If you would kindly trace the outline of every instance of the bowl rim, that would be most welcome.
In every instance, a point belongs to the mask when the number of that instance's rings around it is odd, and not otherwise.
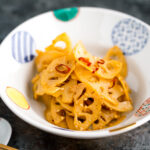
[[[150,120],[150,114],[149,114],[142,118],[135,122],[137,123],[133,125],[122,129],[117,131],[111,132],[110,133],[108,129],[97,130],[93,131],[75,131],[67,129],[60,128],[56,126],[56,129],[55,127],[47,126],[40,124],[35,120],[30,119],[28,116],[24,116],[22,113],[18,113],[18,111],[12,107],[10,103],[7,101],[5,101],[5,97],[0,88],[0,94],[1,98],[8,108],[17,116],[29,124],[44,131],[61,136],[66,137],[74,138],[79,139],[93,139],[105,137],[117,135],[121,134],[136,128],[142,125],[148,121]],[[84,11],[95,11],[112,13],[114,15],[118,15],[126,17],[131,18],[141,23],[147,27],[150,31],[150,27],[148,24],[137,18],[122,12],[110,9],[98,7],[78,7],[80,10],[80,8]],[[1,46],[5,40],[11,34],[12,34],[13,31],[29,21],[37,17],[40,17],[54,11],[55,10],[50,10],[52,11],[45,12],[37,15],[28,19],[16,27],[5,37],[1,43],[0,48],[1,50],[2,48]],[[72,7],[68,7],[66,8],[70,8]],[[60,8],[63,9],[65,8]]]

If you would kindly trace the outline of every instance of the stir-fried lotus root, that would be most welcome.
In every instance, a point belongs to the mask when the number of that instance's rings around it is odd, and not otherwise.
[[[75,127],[79,130],[84,130],[88,129],[91,124],[97,119],[100,113],[101,109],[101,105],[102,101],[95,91],[92,89],[87,87],[84,83],[80,83],[77,88],[81,89],[77,91],[75,96],[74,105],[74,123]]]
[[[84,67],[90,71],[95,73],[96,74],[100,77],[108,79],[112,79],[113,78],[120,72],[122,67],[122,63],[118,61],[114,60],[112,60],[104,61],[103,59],[93,56],[86,51],[82,43],[80,42],[78,42],[75,47],[74,50],[74,54],[77,62]]]
[[[104,128],[107,124],[109,124],[112,120],[117,119],[120,117],[119,113],[115,111],[103,108],[102,108],[101,112],[97,120],[95,120],[92,126],[93,129],[95,130]]]
[[[64,55],[64,53],[63,52],[59,52],[55,50],[44,52],[38,50],[36,51],[38,55],[35,59],[36,67],[37,67],[37,71],[40,72],[45,69],[46,69],[49,64],[55,59]]]
[[[32,79],[33,87],[33,91],[34,99],[41,101],[46,105],[45,116],[46,120],[51,123],[55,125],[63,128],[67,128],[73,130],[95,130],[102,129],[108,127],[113,123],[118,121],[123,116],[123,112],[127,112],[133,110],[132,101],[130,95],[130,90],[125,80],[127,73],[127,64],[124,56],[121,50],[116,46],[109,50],[104,59],[97,57],[91,55],[85,48],[81,42],[77,43],[73,49],[70,39],[66,33],[62,33],[52,41],[52,44],[43,51],[37,50],[37,56],[35,59],[35,64],[37,71],[36,76]],[[65,47],[57,46],[61,42],[65,43]]]
[[[51,45],[45,48],[46,51],[56,50],[60,52],[64,51],[64,53],[68,53],[72,51],[72,46],[69,36],[65,33],[63,33],[59,35],[53,40]],[[65,44],[65,48],[63,48],[59,46],[56,45],[60,42],[63,42]]]
[[[59,58],[58,58],[52,61],[52,63],[50,63],[46,69],[42,71],[41,76],[41,84],[47,94],[51,94],[54,93],[51,89],[55,87],[59,87],[61,84],[62,83],[68,78],[73,70],[74,70],[75,66],[75,61],[70,58],[69,57],[71,56],[66,57],[68,56],[64,56]]]
[[[132,106],[127,87],[127,83],[125,81],[121,76],[115,77],[115,78],[111,80],[100,78],[95,74],[94,76],[90,71],[89,71],[82,67],[83,66],[77,65],[79,66],[76,66],[75,72],[77,76],[81,82],[85,83],[94,89],[99,95],[100,96],[104,99],[103,103],[107,106],[110,107],[111,105],[111,109],[118,110],[116,111],[124,112],[132,110]]]
[[[73,130],[77,130],[74,124],[74,117],[72,116],[66,115],[66,120],[68,128]]]
[[[37,74],[32,80],[33,86],[34,98],[37,99],[38,97],[39,96],[44,95],[44,90],[41,85],[41,81],[40,74]]]
[[[50,105],[50,106],[46,108],[45,113],[46,120],[51,123],[64,128],[67,128],[67,124],[65,118],[65,114],[66,116],[65,112],[59,103],[55,101],[54,97],[52,100],[51,98]]]
[[[122,51],[121,50],[118,46],[115,46],[113,47],[109,50],[104,58],[106,60],[117,60],[121,62],[122,64],[122,68],[120,74],[121,76],[125,78],[127,75],[127,63]]]

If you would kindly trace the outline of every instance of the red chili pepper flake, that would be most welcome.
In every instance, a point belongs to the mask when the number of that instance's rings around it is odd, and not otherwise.
[[[115,77],[112,81],[112,86],[108,87],[108,89],[110,89],[114,87],[115,85],[116,79]]]
[[[106,62],[102,59],[100,59],[96,62],[99,64],[104,64]]]
[[[94,73],[100,68],[96,67],[98,68],[96,68],[91,72]]]
[[[91,64],[91,63],[88,58],[81,57],[77,58],[80,60],[78,61],[82,61],[88,65],[86,66],[90,66]]]
[[[70,67],[66,66],[68,65],[62,64],[60,64],[55,67],[56,71],[58,71],[60,73],[66,74],[71,70]]]

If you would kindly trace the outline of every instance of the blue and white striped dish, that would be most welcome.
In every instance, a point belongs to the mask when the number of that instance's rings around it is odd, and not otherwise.
[[[31,35],[28,32],[24,31],[19,31],[15,33],[12,37],[12,55],[14,59],[20,63],[24,63],[32,61],[35,55],[35,44],[34,40]]]

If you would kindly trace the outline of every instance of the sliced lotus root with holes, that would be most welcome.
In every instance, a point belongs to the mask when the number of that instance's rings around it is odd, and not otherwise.
[[[67,109],[67,112],[68,114],[73,116],[73,112],[74,102],[73,102],[69,104],[63,102],[62,100],[62,96],[60,96],[56,98],[56,100],[66,111]]]
[[[74,70],[71,74],[71,79],[76,80],[78,80],[78,78],[75,73]]]
[[[54,124],[54,122],[53,118],[51,114],[51,110],[48,108],[47,108],[44,113],[46,120],[51,123]]]
[[[54,121],[53,116],[52,118],[51,105],[51,100],[50,102],[49,97],[45,96],[44,99],[47,99],[46,103],[47,107],[44,114],[45,114],[45,117],[47,121],[58,126],[63,128],[67,128],[66,120],[65,119],[59,122],[58,120],[59,123],[56,124]],[[50,99],[55,101],[55,98],[54,97],[50,97],[52,98]]]
[[[67,120],[64,120],[59,123],[54,125],[60,126],[58,127],[66,128],[67,130],[68,127],[66,121]]]
[[[66,33],[63,33],[59,35],[53,40],[51,45],[44,49],[47,51],[56,50],[60,52],[65,51],[67,53],[68,52],[72,52],[72,46],[71,41],[69,37]],[[65,48],[64,48],[57,46],[58,41],[59,42],[63,42],[65,44]]]
[[[79,130],[84,130],[88,129],[91,124],[98,118],[101,108],[101,104],[102,102],[100,98],[95,91],[94,91],[88,87],[83,83],[79,83],[77,88],[80,89],[82,89],[82,92],[81,90],[77,91],[75,98],[74,107],[74,123],[75,127]]]
[[[51,114],[55,124],[58,124],[65,119],[66,113],[64,109],[60,104],[60,103],[55,100],[56,99],[52,99],[51,102]]]
[[[60,127],[64,128],[68,128],[67,123],[66,125],[66,120],[63,120],[57,124],[55,124],[53,117],[52,117],[50,109],[46,109],[45,112],[45,117],[47,121]]]
[[[74,50],[74,55],[77,62],[85,68],[86,68],[91,71],[93,70],[93,65],[95,61],[94,55],[93,57],[90,53],[88,53],[81,41],[80,41],[75,45]]]
[[[78,42],[75,47],[74,50],[74,54],[77,62],[85,68],[92,72],[92,73],[96,74],[100,77],[106,79],[111,79],[115,77],[115,76],[119,74],[122,68],[122,63],[118,61],[114,60],[112,60],[104,61],[104,60],[97,57],[93,56],[89,53],[86,50],[81,42]]]
[[[105,100],[103,102],[106,106],[112,109],[120,112],[124,112],[131,111],[133,108],[132,103],[130,99],[129,94],[127,90],[127,89],[126,87],[126,91],[123,85],[124,83],[124,82],[123,80],[123,84],[117,79],[115,82],[115,83],[108,91],[109,95],[112,95],[110,96],[114,98],[118,101],[118,105],[111,105],[113,104]],[[124,79],[121,76],[122,80]]]
[[[108,92],[108,88],[112,86],[112,81],[107,79],[100,78],[96,75],[92,73],[88,70],[80,65],[76,65],[75,72],[75,73],[81,82],[85,83],[86,84],[96,91],[101,97],[107,101],[113,104],[113,105],[117,105],[118,103],[118,101],[114,98],[110,96]]]
[[[111,59],[120,61],[122,64],[122,68],[120,72],[120,74],[124,79],[127,75],[128,70],[127,67],[127,63],[122,51],[121,50],[118,46],[113,46],[115,47],[110,48],[108,52],[106,54],[104,58],[106,60],[111,60]]]
[[[77,130],[74,124],[74,117],[72,116],[66,115],[66,122],[69,129],[73,130]]]
[[[92,126],[93,130],[96,130],[101,129],[105,127],[106,127],[106,125],[114,119],[116,119],[120,117],[120,114],[117,112],[112,110],[104,109],[102,108],[100,115],[97,120],[95,120]]]
[[[62,96],[62,102],[70,104],[73,102],[73,97],[75,93],[77,84],[78,81],[73,79],[69,77],[66,81],[62,82],[64,83],[58,86],[61,87],[60,90],[53,94],[52,95],[57,98],[57,97]]]
[[[56,98],[62,95],[62,94],[64,90],[65,89],[61,88],[59,90],[52,94],[50,94]]]
[[[132,104],[132,101],[129,94],[130,90],[128,85],[126,81],[125,81],[121,75],[118,75],[117,77],[124,90],[126,96],[126,100],[130,101]]]
[[[41,72],[41,83],[47,94],[51,94],[53,92],[50,92],[52,88],[58,86],[66,80],[74,69],[75,67],[75,61],[69,56],[63,56],[65,57],[61,57],[52,61],[51,65],[50,63],[46,70],[43,70],[42,74]]]
[[[70,79],[70,81],[63,86],[64,90],[62,94],[62,102],[65,103],[69,104],[73,103],[74,94],[75,94],[77,86],[77,80]]]
[[[95,71],[95,75],[96,74],[101,77],[107,79],[112,79],[119,74],[122,68],[122,63],[118,61],[114,60],[108,60],[107,62],[106,60],[104,64],[100,64],[97,71]]]
[[[59,52],[55,50],[51,51],[44,52],[37,50],[36,49],[36,53],[39,55],[35,58],[35,64],[38,72],[40,72],[45,69],[46,69],[49,64],[55,59],[59,57],[64,56],[64,53],[63,52]]]
[[[67,115],[73,117],[74,117],[74,116],[73,112],[71,112],[67,110],[65,110]]]
[[[119,99],[118,98],[122,96],[123,94],[124,96],[124,89],[123,89],[121,85],[120,87],[120,85],[116,83],[112,88],[108,89],[108,92],[111,97],[119,101]]]
[[[40,75],[41,74],[38,74],[32,79],[33,87],[34,99],[38,99],[38,97],[43,95],[45,93],[43,88],[41,84]]]
[[[60,96],[62,96],[64,92],[64,85],[68,83],[70,79],[70,77],[68,77],[68,79],[62,83],[57,86],[60,88],[60,89],[51,95],[57,98]]]
[[[117,106],[113,105],[107,101],[103,101],[103,104],[108,107],[112,109],[113,110],[121,112],[127,112],[133,110],[133,107],[131,102],[126,100],[125,101],[125,97],[124,99],[123,97],[124,101],[119,102]]]
[[[47,88],[43,87],[42,83],[40,82],[42,82],[40,76],[41,76],[41,72],[40,74],[36,75],[33,79],[32,81],[33,85],[34,99],[38,99],[38,97],[43,95],[46,94],[50,94],[51,95],[55,93],[61,89],[61,88],[53,86],[53,88],[52,86],[50,92]]]
[[[51,113],[51,100],[55,100],[54,97],[49,97],[49,95],[44,95],[40,98],[42,98],[42,100],[46,105],[46,109],[44,113],[46,120],[51,123],[54,124],[54,120]]]
[[[39,99],[45,104],[47,108],[50,108],[51,100],[52,99],[54,98],[50,95],[45,94],[39,97]]]

